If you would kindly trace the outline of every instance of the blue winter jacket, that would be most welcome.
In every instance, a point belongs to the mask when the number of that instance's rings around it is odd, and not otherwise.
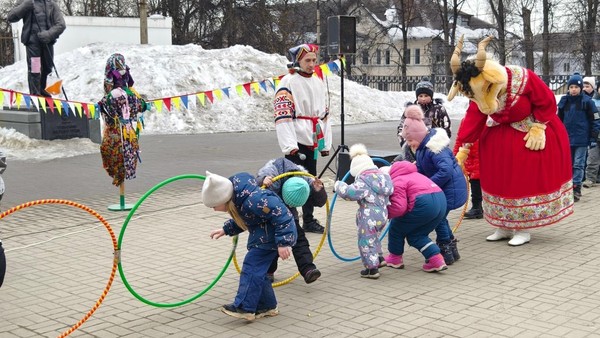
[[[277,250],[278,247],[294,246],[297,239],[297,230],[291,213],[280,198],[272,191],[260,188],[257,184],[256,178],[248,173],[240,173],[230,177],[229,180],[233,182],[234,192],[233,201],[241,216],[247,225],[249,233],[247,247],[248,249],[257,248],[268,250]],[[244,231],[235,223],[232,218],[224,223],[223,228],[226,235],[234,236]]]
[[[569,94],[562,96],[558,104],[558,116],[565,126],[569,138],[570,146],[579,147],[588,146],[590,142],[597,140],[600,125],[598,122],[599,118],[598,111],[595,104],[589,96],[581,94],[573,97]]]
[[[445,195],[447,200],[447,209],[452,210],[462,206],[467,201],[467,191],[466,180],[461,169],[456,160],[449,146],[450,140],[444,129],[440,128],[429,129],[429,131],[417,149],[415,154],[418,172],[428,177],[441,188]]]

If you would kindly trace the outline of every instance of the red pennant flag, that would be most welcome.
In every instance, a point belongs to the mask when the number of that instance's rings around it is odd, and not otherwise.
[[[171,110],[171,98],[164,98],[163,101],[164,104],[166,109],[169,111]]]
[[[249,96],[251,96],[251,90],[250,83],[246,83],[244,84],[243,85],[243,86]]]
[[[209,91],[205,92],[205,94],[208,99],[212,104],[213,102],[213,93],[212,91]]]
[[[320,66],[318,66],[314,68],[314,71],[321,80],[323,79],[323,72]]]
[[[87,104],[83,104],[82,107],[86,116],[89,120],[90,117],[90,114],[89,109]]]
[[[45,99],[47,103],[47,105],[50,109],[53,114],[55,109],[54,107],[54,103],[52,98],[50,97],[46,97]]]

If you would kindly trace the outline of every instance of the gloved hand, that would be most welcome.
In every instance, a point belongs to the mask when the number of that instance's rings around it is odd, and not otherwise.
[[[289,155],[293,156],[297,154],[299,150],[300,149],[294,149],[290,151]]]
[[[467,158],[469,153],[470,153],[470,149],[464,147],[460,147],[459,150],[455,156],[458,163],[461,167],[464,167],[464,164]]]
[[[590,141],[589,149],[593,149],[593,148],[597,147],[597,142],[593,141],[591,143]]]
[[[41,43],[48,44],[52,42],[52,37],[49,31],[45,30],[47,31],[42,31],[37,33],[37,36]]]
[[[334,192],[337,192],[340,184],[341,184],[341,181],[336,181],[334,184]]]
[[[533,123],[529,131],[523,139],[526,143],[525,147],[531,150],[543,150],[545,147],[545,133],[546,125],[539,123]]]
[[[322,152],[321,150],[321,156],[325,157],[329,156],[329,151],[327,151],[323,150]]]

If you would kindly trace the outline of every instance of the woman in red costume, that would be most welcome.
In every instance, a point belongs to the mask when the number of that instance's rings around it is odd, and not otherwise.
[[[533,71],[517,66],[503,66],[493,60],[487,59],[485,48],[491,37],[485,39],[479,43],[477,55],[475,60],[459,61],[463,40],[461,36],[451,60],[451,65],[455,80],[448,96],[449,101],[459,92],[468,97],[471,101],[455,142],[463,145],[456,156],[462,165],[468,154],[469,143],[479,140],[480,179],[483,196],[484,218],[497,229],[495,233],[487,237],[488,242],[509,239],[509,245],[518,246],[530,241],[529,229],[547,226],[557,222],[573,213],[573,191],[569,142],[566,130],[556,114],[556,101],[553,93]]]

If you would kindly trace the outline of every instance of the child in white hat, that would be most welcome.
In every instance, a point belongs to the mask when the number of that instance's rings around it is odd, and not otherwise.
[[[256,178],[248,173],[240,173],[227,178],[208,172],[202,190],[203,203],[216,211],[228,212],[232,218],[224,223],[223,228],[211,231],[210,238],[217,239],[225,235],[234,236],[247,230],[249,234],[247,246],[248,251],[244,259],[238,290],[234,302],[223,306],[220,311],[231,316],[248,320],[269,316],[275,316],[279,313],[275,296],[272,286],[266,275],[271,262],[279,256],[283,259],[289,258],[291,254],[291,248],[296,242],[297,234],[293,216],[284,203],[274,192],[261,188],[257,184]]]
[[[380,278],[379,267],[386,265],[383,257],[379,234],[387,222],[388,215],[387,208],[390,196],[393,192],[393,185],[389,175],[379,170],[368,154],[366,147],[362,144],[355,144],[350,149],[350,155],[352,159],[350,167],[350,174],[355,177],[354,183],[349,185],[342,181],[336,181],[334,189],[340,197],[346,200],[356,201],[359,206],[356,218],[358,233],[358,246],[364,268],[360,273],[361,277],[375,279]]]

